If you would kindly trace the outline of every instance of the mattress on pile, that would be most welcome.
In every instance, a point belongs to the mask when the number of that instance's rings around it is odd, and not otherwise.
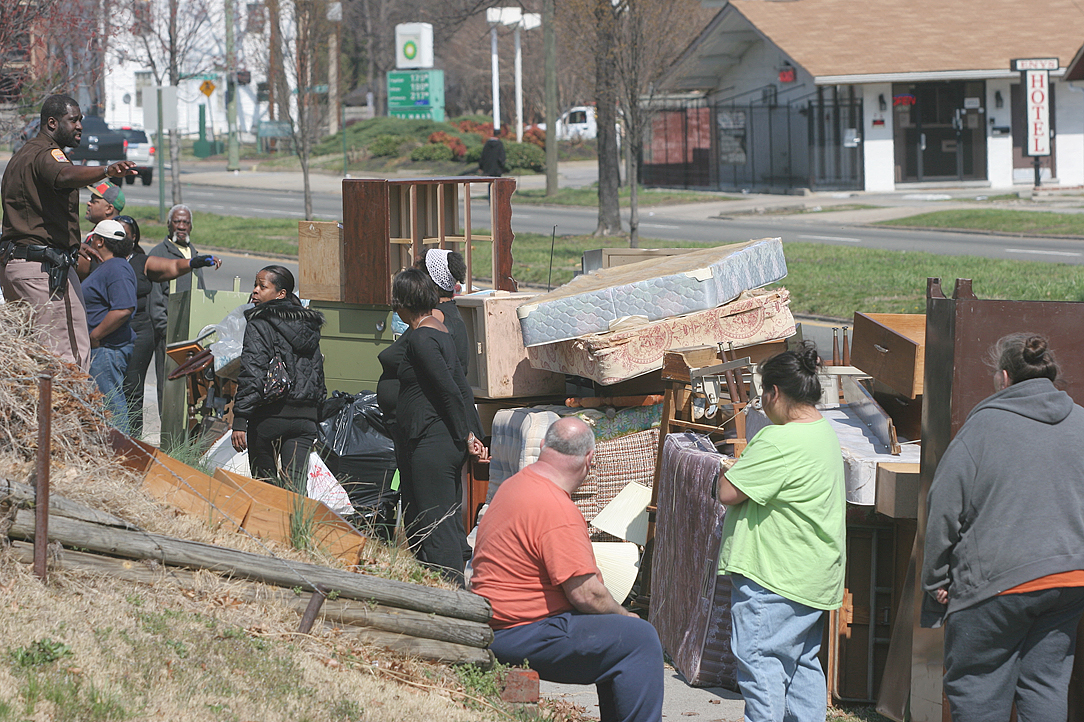
[[[844,473],[847,502],[851,504],[873,506],[876,502],[876,486],[877,468],[880,463],[904,462],[909,463],[921,463],[921,448],[916,444],[902,444],[900,455],[893,455],[847,404],[834,409],[822,409],[821,413],[829,421],[839,440],[844,463]]]
[[[632,325],[611,331],[553,343],[529,347],[526,354],[533,368],[589,378],[605,386],[661,369],[664,355],[668,350],[730,342],[736,348],[787,338],[795,334],[795,323],[789,308],[790,294],[785,288],[769,291],[757,289],[743,292],[737,299],[719,307],[682,316]]]
[[[712,490],[719,473],[722,456],[716,453],[708,437],[687,432],[665,436],[657,498],[658,502],[652,564],[649,620],[658,632],[664,649],[672,658],[674,666],[692,686],[723,686],[736,691],[736,661],[730,648],[730,577],[717,575],[717,562],[726,507],[713,499]]]
[[[766,238],[608,268],[574,278],[571,282],[551,292],[532,299],[517,308],[525,347],[529,347],[608,331],[612,324],[627,316],[642,316],[651,321],[718,307],[738,297],[741,292],[779,281],[787,273],[781,238]]]

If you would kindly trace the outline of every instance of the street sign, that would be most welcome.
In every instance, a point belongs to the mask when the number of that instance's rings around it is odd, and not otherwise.
[[[292,128],[290,122],[286,121],[273,121],[265,120],[260,122],[257,128],[257,138],[290,138],[292,135]]]
[[[418,70],[416,71],[389,71],[388,76],[388,108],[419,108],[444,106],[444,77],[443,70]]]
[[[216,87],[214,83],[210,80],[204,80],[199,87],[200,91],[206,96],[210,97],[214,91]]]

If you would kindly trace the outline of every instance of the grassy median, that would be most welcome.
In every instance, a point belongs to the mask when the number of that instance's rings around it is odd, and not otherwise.
[[[901,227],[926,227],[924,228],[975,230],[993,233],[1011,233],[1064,236],[1084,236],[1084,214],[1043,211],[988,209],[965,209],[932,212],[881,222],[877,225]]]

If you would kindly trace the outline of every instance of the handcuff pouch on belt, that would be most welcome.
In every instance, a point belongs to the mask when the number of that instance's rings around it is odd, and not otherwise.
[[[66,252],[47,246],[42,245],[22,246],[7,240],[0,249],[0,262],[5,264],[13,258],[24,259],[29,262],[40,262],[42,272],[48,274],[49,280],[48,286],[50,295],[61,298],[66,294],[68,274],[69,269],[77,264],[78,247]]]

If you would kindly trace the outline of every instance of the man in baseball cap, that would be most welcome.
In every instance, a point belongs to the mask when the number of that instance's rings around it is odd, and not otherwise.
[[[87,187],[91,192],[91,197],[87,205],[85,219],[95,224],[103,220],[114,218],[122,212],[126,203],[124,194],[121,188],[113,184],[106,179],[96,184]]]

